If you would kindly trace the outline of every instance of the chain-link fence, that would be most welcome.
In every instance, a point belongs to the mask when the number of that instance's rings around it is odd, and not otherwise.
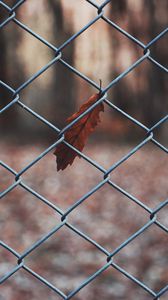
[[[60,217],[60,223],[41,238],[34,243],[21,254],[16,251],[3,241],[0,241],[0,246],[10,252],[16,259],[16,266],[14,267],[0,278],[1,284],[8,280],[13,274],[23,269],[37,279],[39,283],[47,286],[63,299],[72,299],[82,289],[83,289],[93,281],[108,268],[113,268],[123,276],[125,276],[134,283],[141,289],[145,290],[150,295],[151,300],[162,299],[163,294],[165,296],[168,291],[168,285],[163,287],[160,291],[155,291],[148,287],[145,282],[141,281],[119,266],[115,261],[115,257],[121,250],[129,245],[140,235],[143,237],[144,232],[150,227],[157,226],[160,231],[168,232],[167,227],[157,219],[157,213],[164,209],[168,202],[167,198],[163,201],[154,209],[150,208],[137,198],[114,183],[110,178],[110,174],[131,156],[136,156],[137,152],[147,144],[151,142],[167,154],[168,149],[155,138],[155,130],[168,120],[168,115],[165,116],[151,128],[147,128],[146,126],[111,102],[108,98],[107,92],[118,82],[143,62],[147,60],[157,68],[167,73],[167,68],[152,57],[150,47],[157,42],[168,32],[167,28],[155,37],[146,45],[124,30],[111,20],[104,15],[104,8],[109,4],[110,0],[103,1],[100,6],[91,0],[86,0],[86,2],[97,10],[97,16],[84,26],[81,30],[77,32],[67,40],[58,48],[29,28],[16,18],[16,11],[26,0],[20,0],[11,8],[4,2],[0,0],[0,6],[4,8],[8,15],[4,21],[0,24],[0,28],[7,26],[12,21],[23,30],[27,32],[46,46],[53,50],[53,59],[24,83],[15,90],[5,82],[0,81],[0,84],[11,93],[11,99],[7,105],[1,109],[1,113],[5,113],[11,106],[18,106],[39,120],[55,132],[58,137],[56,141],[24,168],[17,172],[1,160],[1,167],[3,168],[13,176],[13,183],[1,193],[1,198],[3,198],[18,186],[35,196],[40,201],[54,210]],[[46,119],[24,104],[20,98],[19,93],[32,83],[37,78],[50,67],[59,62],[71,71],[101,92],[101,98],[78,118],[76,122],[86,114],[102,102],[117,112],[144,131],[144,137],[142,141],[133,148],[117,162],[106,169],[71,145],[64,139],[64,134],[75,122],[71,123],[62,130],[59,129]],[[105,88],[100,90],[100,87],[94,82],[65,61],[62,57],[62,50],[96,22],[99,20],[101,19],[134,43],[143,51],[141,57],[117,77],[108,84]],[[149,221],[137,231],[111,252],[100,245],[96,240],[91,238],[68,221],[68,217],[75,209],[78,214],[78,207],[92,195],[101,189],[105,185],[109,185],[112,189],[115,189],[125,196],[136,205],[141,207],[149,216]],[[43,159],[46,154],[53,151],[60,143],[64,143],[76,152],[89,164],[102,173],[102,180],[65,211],[60,209],[46,198],[29,186],[21,177],[24,174],[39,161]],[[73,231],[77,235],[84,239],[104,255],[104,265],[79,285],[67,295],[63,291],[27,266],[24,260],[31,253],[36,249],[36,252],[52,235],[57,236],[57,234],[62,227],[66,227],[69,231]]]

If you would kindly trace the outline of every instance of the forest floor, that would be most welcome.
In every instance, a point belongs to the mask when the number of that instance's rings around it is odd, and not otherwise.
[[[107,183],[72,211],[66,220],[110,252],[114,251],[117,247],[150,220],[150,214],[144,209]],[[66,294],[76,288],[86,279],[106,263],[107,256],[89,242],[85,240],[65,225],[59,231],[54,234],[25,258],[25,264],[54,285]],[[61,222],[60,214],[20,186],[17,187],[1,199],[0,208],[0,239],[15,250],[22,253],[44,235]],[[45,157],[25,172],[22,176],[22,181],[60,209],[64,211],[100,182],[104,178],[102,173],[83,159],[76,158],[74,164],[63,171],[56,172],[55,156],[49,152]],[[166,154],[155,146],[151,145],[144,147],[111,173],[111,181],[135,197],[152,210],[167,198],[168,187],[167,182],[168,169],[166,165],[167,159]],[[168,271],[166,267],[167,251],[166,232],[154,224],[115,255],[114,262],[122,268],[141,281],[156,292],[165,286],[168,278]],[[81,291],[72,299],[77,300],[136,300],[153,300],[152,296],[111,266]],[[56,300],[61,298],[29,273],[22,268],[2,284],[0,291],[0,300]],[[45,147],[40,145],[26,145],[22,146],[7,144],[1,144],[1,160],[18,172],[44,151]],[[134,145],[116,145],[104,143],[95,143],[87,147],[85,154],[107,169],[114,163],[131,150]],[[2,276],[17,264],[16,258],[1,246],[0,251],[0,275]],[[0,178],[2,191],[14,182],[14,176],[1,166],[0,171]],[[157,218],[164,226],[168,225],[166,206],[157,214]],[[160,300],[167,299],[165,294]]]

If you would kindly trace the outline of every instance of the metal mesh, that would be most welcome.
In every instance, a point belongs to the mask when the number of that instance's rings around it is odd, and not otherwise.
[[[13,22],[22,29],[26,31],[36,39],[53,50],[54,58],[30,78],[15,90],[5,82],[0,81],[1,86],[7,89],[11,94],[11,100],[6,106],[1,109],[1,113],[5,113],[11,106],[19,106],[33,116],[42,122],[57,133],[59,137],[54,144],[50,145],[47,149],[22,169],[18,173],[7,164],[1,161],[1,167],[13,175],[13,179],[14,183],[1,193],[1,198],[4,197],[18,186],[32,194],[40,201],[42,201],[47,206],[51,207],[60,217],[60,223],[40,239],[33,244],[21,254],[2,241],[0,241],[0,246],[4,248],[15,256],[17,260],[16,266],[0,278],[0,283],[5,282],[11,276],[22,268],[37,279],[40,284],[45,284],[63,299],[72,299],[82,289],[83,289],[108,268],[114,268],[124,276],[144,290],[150,295],[152,300],[160,299],[168,292],[168,285],[157,292],[148,287],[145,283],[139,280],[115,263],[114,259],[116,254],[129,244],[131,245],[132,241],[145,232],[149,227],[156,226],[162,231],[168,232],[166,226],[157,220],[157,213],[165,208],[168,203],[167,199],[152,210],[138,199],[114,183],[110,178],[110,174],[131,156],[133,156],[148,143],[153,143],[163,151],[167,153],[168,149],[154,138],[154,131],[162,124],[167,121],[168,115],[164,117],[151,128],[148,128],[136,119],[125,112],[108,100],[107,92],[111,88],[124,77],[144,61],[148,60],[158,68],[167,73],[167,68],[152,57],[150,51],[150,47],[157,42],[167,33],[168,29],[165,29],[146,45],[128,33],[104,15],[104,8],[109,4],[110,0],[104,1],[99,7],[94,1],[86,0],[86,2],[97,10],[97,16],[84,26],[81,30],[77,32],[67,40],[58,48],[53,45],[30,29],[16,18],[15,13],[19,6],[23,4],[26,0],[20,0],[11,8],[2,1],[0,1],[0,6],[6,9],[8,16],[0,25],[0,28],[7,26],[11,22]],[[65,61],[62,57],[62,50],[96,22],[99,20],[101,19],[134,43],[142,49],[142,56],[137,60],[132,65],[113,80],[101,91],[101,99],[80,116],[81,118],[101,102],[108,106],[139,127],[144,131],[144,138],[140,143],[114,164],[105,169],[95,161],[82,153],[66,142],[64,138],[64,134],[72,125],[72,123],[61,130],[22,102],[19,96],[19,92],[24,89],[33,82],[33,81],[54,64],[61,63],[72,72],[86,81],[90,85],[100,90],[100,87],[94,82]],[[77,210],[79,205],[87,199],[104,185],[108,185],[117,190],[143,209],[149,214],[149,221],[121,244],[112,252],[108,251],[93,239],[68,222],[67,218],[73,210]],[[62,210],[27,185],[24,181],[21,176],[48,153],[61,143],[64,143],[78,153],[86,162],[99,170],[102,174],[102,180],[92,189],[72,205],[65,211]],[[90,243],[100,251],[104,255],[105,259],[104,265],[73,290],[67,295],[57,287],[27,266],[23,260],[36,249],[38,250],[42,244],[46,242],[52,235],[57,235],[57,232],[64,226]]]

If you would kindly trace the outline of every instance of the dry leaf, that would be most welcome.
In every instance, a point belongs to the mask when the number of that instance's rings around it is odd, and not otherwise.
[[[100,103],[91,111],[83,117],[68,129],[65,133],[65,141],[66,141],[80,151],[82,151],[85,145],[87,139],[90,133],[95,129],[96,125],[100,122],[99,113],[104,110],[104,104]],[[64,169],[69,165],[67,164],[72,164],[76,156],[80,157],[80,155],[65,144],[63,143],[62,143],[57,146],[55,151],[54,154],[56,155],[57,159],[56,158],[57,164],[57,170]],[[74,120],[84,112],[100,98],[100,93],[98,93],[93,95],[80,107],[79,111],[75,113],[70,117],[67,120],[67,124],[71,123]]]

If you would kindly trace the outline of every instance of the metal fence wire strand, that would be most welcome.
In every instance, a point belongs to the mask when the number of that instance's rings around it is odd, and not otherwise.
[[[93,6],[97,12],[97,16],[90,21],[61,45],[57,47],[46,40],[17,19],[17,9],[24,4],[25,0],[19,0],[13,7],[9,7],[4,1],[0,1],[0,5],[6,10],[8,15],[4,21],[0,25],[0,29],[12,22],[49,48],[53,50],[53,59],[21,85],[17,89],[13,89],[7,82],[0,81],[0,85],[9,91],[11,98],[10,102],[2,108],[0,112],[4,114],[12,106],[18,106],[46,125],[49,128],[55,131],[59,138],[43,152],[22,169],[17,172],[4,162],[0,162],[2,168],[3,168],[13,176],[13,183],[5,190],[1,193],[0,197],[3,198],[18,186],[36,197],[38,201],[42,201],[47,206],[53,209],[60,217],[60,223],[44,235],[22,253],[19,253],[4,242],[0,240],[0,246],[12,254],[16,259],[16,265],[9,271],[0,278],[0,283],[4,283],[10,277],[21,269],[23,269],[37,279],[39,283],[47,286],[63,299],[73,299],[78,292],[93,281],[108,268],[112,268],[118,271],[121,275],[126,277],[148,293],[152,300],[160,299],[168,293],[168,285],[163,287],[160,291],[155,291],[148,287],[147,284],[138,279],[115,263],[114,259],[116,254],[129,244],[131,245],[132,241],[142,235],[152,226],[157,226],[161,231],[168,232],[168,228],[157,219],[157,213],[165,208],[168,203],[168,199],[164,199],[159,205],[152,210],[138,199],[114,183],[110,178],[110,174],[131,156],[133,156],[148,143],[152,143],[166,153],[168,152],[166,147],[155,139],[155,130],[168,120],[168,115],[165,116],[155,124],[152,128],[148,128],[143,124],[122,110],[111,102],[108,98],[108,90],[110,89],[123,78],[134,69],[138,67],[143,61],[147,60],[157,68],[167,73],[167,68],[151,56],[150,47],[168,33],[168,28],[165,29],[156,36],[146,45],[124,30],[111,20],[104,15],[104,8],[109,4],[110,0],[103,1],[101,5],[97,5],[94,1],[86,0],[87,4]],[[71,123],[65,128],[62,131],[42,116],[23,103],[19,94],[21,90],[23,90],[54,64],[60,63],[95,88],[100,89],[96,82],[93,81],[65,61],[62,56],[62,50],[95,23],[99,20],[101,19],[134,43],[143,51],[141,57],[109,83],[102,91],[102,96],[98,103],[102,102],[139,127],[144,130],[144,137],[142,141],[133,148],[117,162],[106,169],[71,145],[64,139],[64,134],[73,124]],[[72,211],[77,209],[80,204],[88,199],[93,194],[101,189],[101,187],[108,184],[113,189],[124,195],[138,206],[148,213],[149,219],[142,227],[128,238],[114,250],[110,252],[86,234],[71,224],[68,220],[68,216]],[[84,160],[94,168],[98,169],[102,175],[102,179],[99,183],[86,193],[65,211],[60,209],[29,186],[20,176],[28,170],[48,153],[61,143],[64,143],[79,154]],[[38,250],[42,244],[46,242],[52,235],[56,235],[62,227],[66,227],[95,247],[104,255],[104,265],[95,272],[68,294],[66,294],[61,290],[36,272],[27,266],[23,259],[36,249]],[[94,105],[90,108],[94,109]],[[81,117],[86,113],[84,112]]]

